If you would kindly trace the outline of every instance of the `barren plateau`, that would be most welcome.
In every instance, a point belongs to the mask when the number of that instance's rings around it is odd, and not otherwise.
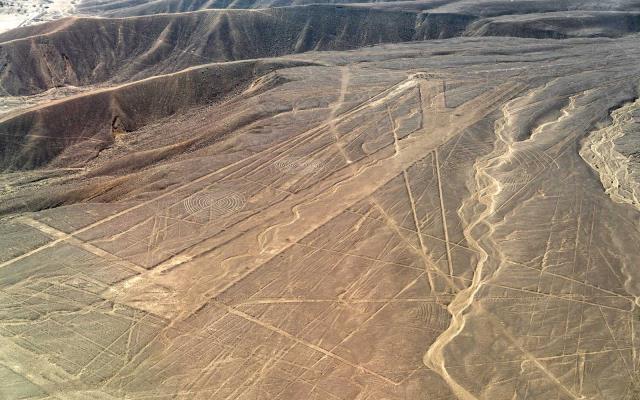
[[[0,399],[413,400],[537,400],[640,400],[640,165],[640,1],[440,0],[371,2],[284,0],[83,0],[69,9],[70,16],[9,30],[0,34]]]

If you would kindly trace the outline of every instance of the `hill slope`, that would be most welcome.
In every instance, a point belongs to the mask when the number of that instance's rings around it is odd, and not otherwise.
[[[599,36],[616,37],[640,31],[640,13],[633,12],[579,11],[568,13],[543,13],[480,18],[471,14],[391,10],[372,7],[322,6],[315,5],[257,10],[216,10],[126,18],[71,18],[14,30],[0,35],[0,95],[28,95],[65,85],[81,86],[105,83],[120,83],[173,72],[198,64],[278,56],[309,51],[353,49],[380,43],[392,43],[464,36],[503,36],[545,38],[590,37]]]

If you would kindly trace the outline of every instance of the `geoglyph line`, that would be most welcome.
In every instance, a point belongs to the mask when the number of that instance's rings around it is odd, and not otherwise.
[[[222,217],[241,210],[246,205],[246,197],[241,193],[236,191],[225,189],[209,189],[195,193],[183,200],[182,205],[189,215],[194,215],[206,209],[211,217]]]
[[[50,248],[71,237],[90,230],[107,222],[115,219],[130,212],[143,207],[161,199],[168,197],[188,187],[247,162],[246,157],[203,175],[193,180],[168,191],[160,195],[113,214],[74,231],[68,234],[63,238],[59,238],[20,255],[0,263],[0,269],[5,267],[39,252],[46,249]],[[305,140],[313,136],[313,134],[327,126],[327,122],[303,132],[295,136],[252,155],[247,158],[257,161],[274,149],[285,147],[290,144],[295,147]],[[366,108],[380,100],[380,98],[385,98],[393,93],[395,88],[402,85],[406,81],[402,81],[397,84],[395,84],[369,99],[355,106],[349,110],[338,116],[338,118],[345,118],[361,110]]]

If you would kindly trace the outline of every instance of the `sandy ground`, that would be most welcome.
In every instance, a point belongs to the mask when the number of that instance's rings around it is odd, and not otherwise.
[[[640,187],[638,179],[638,166],[634,156],[637,152],[638,123],[635,115],[640,106],[640,100],[624,105],[613,113],[613,123],[595,132],[587,138],[581,150],[580,154],[599,175],[604,188],[614,201],[630,204],[639,209],[640,205],[639,195]]]
[[[583,140],[601,126],[607,144],[635,118],[639,51],[637,38],[573,40],[558,42],[492,37],[378,46],[350,52],[320,52],[288,57],[314,64],[275,63],[253,77],[254,63],[213,64],[64,98],[2,121],[0,135],[12,136],[16,125],[29,132],[25,147],[11,144],[9,156],[29,161],[56,157],[41,168],[2,174],[0,205],[47,210],[18,213],[0,223],[0,301],[8,311],[0,319],[0,380],[15,398],[45,398],[52,392],[69,399],[378,399],[401,400],[442,399],[632,399],[640,366],[637,338],[640,297],[640,222],[635,208],[610,200],[597,175],[578,153]],[[192,87],[220,88],[220,81],[229,84],[226,100],[211,102]],[[228,83],[245,75],[246,82]],[[622,59],[618,46],[628,50]]]
[[[256,18],[234,19],[238,12],[109,19],[99,18],[50,24],[57,34],[26,28],[2,45],[5,67],[0,82],[8,95],[35,94],[7,99],[8,103],[30,102],[27,107],[0,115],[0,351],[0,399],[197,400],[454,400],[633,400],[640,392],[640,213],[625,197],[635,193],[625,162],[638,155],[640,108],[640,36],[547,39],[487,36],[376,45],[348,51],[316,51],[282,57],[240,60],[228,56],[246,46],[260,49],[282,43],[281,33],[271,42],[257,40],[280,20],[260,11],[255,37],[246,33]],[[327,35],[309,39],[310,49],[355,25],[362,36],[396,23],[387,18],[351,19],[326,29],[335,14],[312,14]],[[281,32],[302,32],[291,41],[310,38],[298,14]],[[229,43],[226,62],[213,62],[214,52]],[[512,34],[531,33],[515,23]],[[270,53],[244,52],[244,58]]]
[[[0,2],[0,32],[4,32],[19,27],[55,19],[69,15],[72,13],[77,0],[5,0]]]

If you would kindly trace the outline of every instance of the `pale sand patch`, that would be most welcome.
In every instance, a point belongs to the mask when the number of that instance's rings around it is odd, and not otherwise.
[[[0,9],[0,33],[22,26],[30,25],[65,17],[73,14],[77,0],[3,0]]]
[[[19,26],[26,20],[30,18],[28,15],[14,14],[0,14],[0,32],[8,31],[15,28]]]

